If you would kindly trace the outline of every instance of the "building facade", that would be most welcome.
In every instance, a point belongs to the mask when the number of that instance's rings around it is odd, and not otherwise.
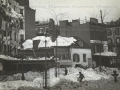
[[[1,41],[0,46],[1,46],[0,49],[0,54],[9,55],[13,56],[17,54],[18,49],[17,49],[22,39],[24,40],[25,39],[20,36],[24,36],[25,32],[25,30],[23,27],[22,32],[23,33],[19,33],[21,32],[21,27],[24,26],[23,23],[22,24],[20,23],[25,21],[24,20],[24,15],[21,15],[20,12],[20,8],[24,8],[22,7],[20,7],[19,2],[16,0],[0,0],[0,33],[1,39],[0,43]]]
[[[22,27],[26,28],[25,29],[25,39],[30,39],[36,36],[35,33],[36,33],[35,30],[35,15],[36,11],[33,9],[29,7],[29,0],[16,0],[19,2],[20,6],[23,6],[24,8],[25,9],[21,8],[20,11],[23,16],[24,14],[25,20],[23,23],[26,25]]]
[[[45,21],[36,21],[36,25],[35,23],[36,27],[36,36],[44,36],[47,31],[47,36],[52,36],[52,40],[55,41],[55,37],[59,35],[59,27],[55,25],[55,24],[54,20],[50,18],[49,20]]]
[[[118,21],[112,21],[108,23],[107,24],[107,34],[108,46],[108,50],[116,53],[119,55],[120,53],[120,47],[119,49],[120,45],[120,19],[116,20]]]
[[[105,49],[106,47],[107,49],[107,36],[106,25],[104,24],[98,23],[98,20],[94,18],[90,18],[90,21],[84,20],[83,21],[79,19],[75,20],[72,20],[72,22],[68,22],[68,20],[60,21],[60,35],[63,36],[69,37],[71,36],[75,36],[79,38],[80,39],[81,39],[91,47],[92,55],[94,55],[96,53],[101,51],[102,53]]]

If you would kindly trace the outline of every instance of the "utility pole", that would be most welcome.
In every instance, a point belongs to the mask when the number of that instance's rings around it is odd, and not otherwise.
[[[102,32],[100,32],[100,73],[101,71],[101,55],[102,43],[102,38],[101,40],[102,36]]]
[[[55,65],[55,76],[57,77],[57,46],[58,46],[58,42],[57,42],[57,26],[56,26],[56,65]],[[58,25],[58,24],[57,24]]]
[[[47,42],[46,38],[47,36],[47,30],[45,33],[45,87],[43,88],[47,89],[48,88],[47,85],[47,59],[46,61],[47,53],[46,48],[47,44],[46,46]],[[45,29],[46,29],[46,28],[45,27]]]
[[[100,73],[101,71],[101,55],[102,43],[102,31],[100,31]],[[102,11],[100,10],[101,21],[102,25],[103,23]]]
[[[23,64],[23,55],[22,58],[22,78],[21,76],[22,80],[25,80],[24,73],[23,69],[24,71]]]
[[[20,60],[21,64],[21,75],[22,73],[21,79],[24,80],[25,80],[24,73],[24,67],[23,60],[25,56],[24,54],[24,50],[22,49],[24,49],[22,45],[23,41],[21,41],[20,44],[20,52],[21,53],[17,54],[17,59],[18,57],[21,61]]]

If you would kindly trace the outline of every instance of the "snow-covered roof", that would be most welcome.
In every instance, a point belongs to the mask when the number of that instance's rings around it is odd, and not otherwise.
[[[0,58],[6,60],[20,60],[20,59],[8,56],[4,55],[0,55]]]
[[[24,49],[32,49],[33,47],[33,41],[36,40],[40,40],[40,42],[38,46],[38,48],[45,47],[45,39],[47,41],[46,46],[47,47],[51,47],[56,46],[56,41],[54,42],[52,42],[51,37],[39,36],[37,36],[31,39],[26,40],[22,45],[23,45]],[[64,37],[58,36],[57,41],[57,46],[69,46],[76,41],[76,39],[72,37]]]
[[[50,60],[55,56],[50,56],[52,57],[47,58],[49,57],[44,58],[46,57],[41,57],[35,58],[29,57],[25,59],[22,60],[28,60],[31,61],[29,60],[33,61],[38,60],[36,61],[40,60],[42,60],[40,61],[47,59],[45,60]]]
[[[54,57],[52,55],[51,57],[47,58],[49,57],[44,58],[46,57],[42,57],[34,58],[30,57],[23,59],[25,61],[39,61],[37,60],[41,61],[47,59],[45,60],[50,60]],[[0,55],[0,58],[4,60],[15,60],[13,61],[18,60],[22,60],[20,59],[16,58],[4,55]]]
[[[93,55],[97,55],[106,56],[117,56],[117,54],[113,52],[101,52],[101,55],[100,53],[96,53]]]

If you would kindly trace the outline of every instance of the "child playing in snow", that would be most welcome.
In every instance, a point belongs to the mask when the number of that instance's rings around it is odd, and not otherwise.
[[[82,82],[82,79],[85,78],[84,76],[80,71],[79,74],[79,82]]]

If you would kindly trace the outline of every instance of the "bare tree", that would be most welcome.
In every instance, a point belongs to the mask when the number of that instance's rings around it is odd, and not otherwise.
[[[98,18],[99,14],[98,16],[98,11],[100,10],[97,10],[97,13],[95,9],[93,12],[88,12],[90,11],[85,10],[89,15],[90,13],[90,16],[94,18]]]
[[[68,12],[61,12],[61,9],[60,12],[56,12],[55,7],[50,7],[52,8],[45,8],[50,15],[52,16],[55,21],[56,25],[59,25],[59,21],[63,19],[70,17],[69,16]]]
[[[111,11],[112,10],[107,11],[109,10],[106,10],[106,7],[104,11],[103,10],[102,19],[104,23],[105,18]],[[101,11],[102,11],[102,10],[101,9]]]
[[[101,14],[100,16],[99,12],[103,12],[102,13],[102,19],[103,23],[106,17],[111,11],[112,10],[108,10],[105,8],[104,10],[100,9],[94,10],[94,12],[90,12],[86,10],[85,11],[89,13],[91,17],[98,19],[100,19],[101,18]]]

